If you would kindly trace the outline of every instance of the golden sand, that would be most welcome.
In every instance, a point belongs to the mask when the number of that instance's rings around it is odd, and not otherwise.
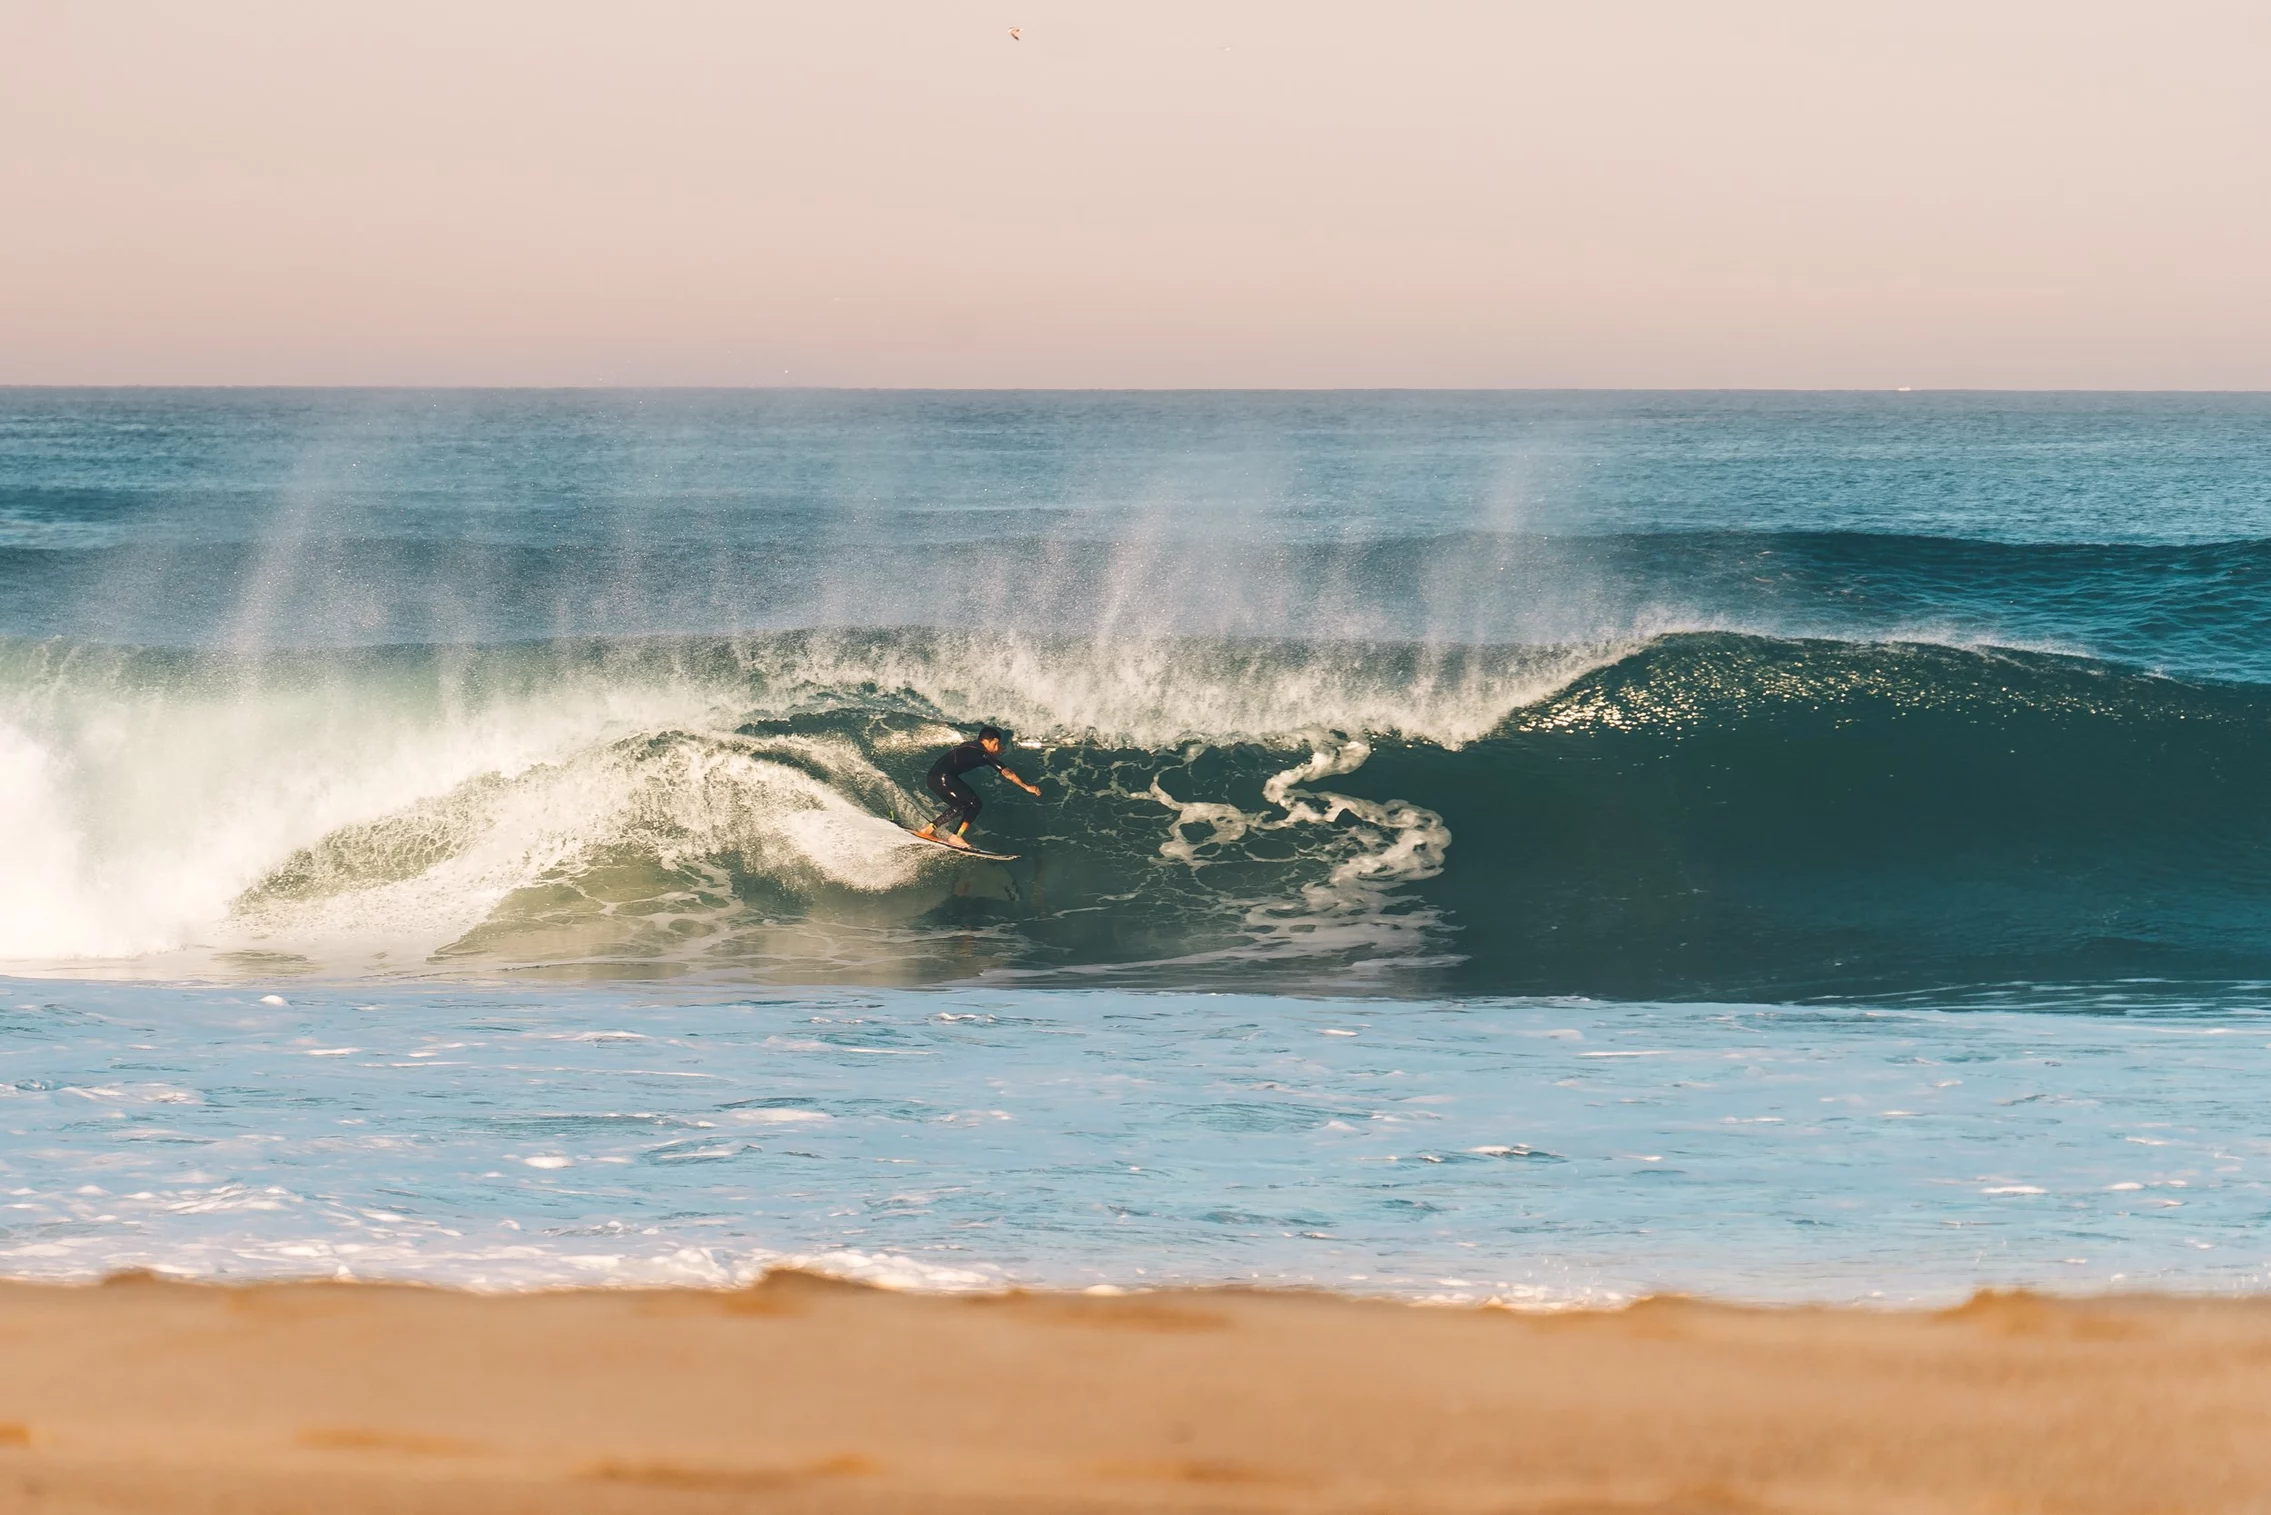
[[[1231,1290],[1092,1296],[910,1297],[785,1273],[745,1291],[605,1291],[486,1296],[412,1287],[322,1284],[209,1287],[129,1279],[89,1288],[0,1285],[0,1511],[533,1515],[818,1512],[1325,1511],[1526,1515],[1913,1512],[1917,1514],[2271,1511],[2271,1301],[1985,1296],[1953,1311],[1760,1310],[1660,1299],[1617,1311],[1532,1314]]]

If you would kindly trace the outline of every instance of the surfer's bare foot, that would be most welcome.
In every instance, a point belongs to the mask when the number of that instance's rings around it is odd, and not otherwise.
[[[916,837],[927,840],[938,840],[933,826],[927,825],[913,833]]]

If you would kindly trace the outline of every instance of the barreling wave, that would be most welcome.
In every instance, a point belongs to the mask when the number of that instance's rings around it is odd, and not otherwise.
[[[939,982],[987,977],[1439,992],[1793,996],[2022,979],[2260,977],[2271,964],[2271,802],[2256,781],[2271,728],[2271,690],[2177,681],[2078,657],[1913,643],[1812,641],[1693,631],[1628,643],[1538,647],[1182,638],[1128,641],[902,630],[390,648],[237,657],[59,641],[0,643],[0,826],[18,841],[0,872],[0,960],[14,971],[712,975],[772,982]],[[1043,801],[1003,793],[980,824],[1015,864],[967,862],[909,841],[896,824],[925,816],[919,777],[936,749],[987,718],[1015,727]]]

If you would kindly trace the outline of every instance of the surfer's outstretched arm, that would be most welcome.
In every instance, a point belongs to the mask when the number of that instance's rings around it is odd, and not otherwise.
[[[1039,797],[1041,792],[1038,786],[1027,782],[1013,771],[1005,767],[997,765],[998,771],[1007,779],[1034,797]]]

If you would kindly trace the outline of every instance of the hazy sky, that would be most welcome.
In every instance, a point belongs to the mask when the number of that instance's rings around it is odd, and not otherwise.
[[[1365,386],[1947,386],[2271,388],[2271,5],[2261,0],[1404,0],[804,0],[0,0],[0,382]]]

